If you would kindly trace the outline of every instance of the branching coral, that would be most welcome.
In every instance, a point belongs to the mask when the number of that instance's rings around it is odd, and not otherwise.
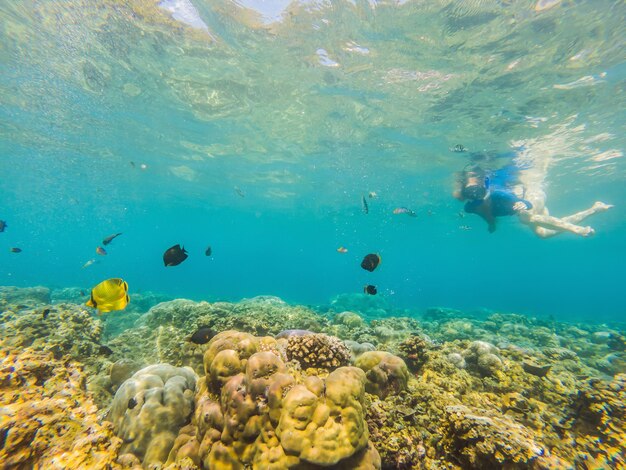
[[[301,366],[306,368],[310,367],[317,368],[333,369],[348,364],[351,358],[351,353],[349,348],[338,338],[322,334],[310,334],[312,335],[293,336],[289,337],[286,350],[287,358],[299,362]]]

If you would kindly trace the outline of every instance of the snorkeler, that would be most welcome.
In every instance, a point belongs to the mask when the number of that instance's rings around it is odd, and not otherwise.
[[[455,198],[467,201],[464,207],[465,212],[477,214],[487,222],[489,232],[493,233],[496,229],[496,217],[515,215],[521,208],[529,210],[533,207],[530,202],[515,195],[513,188],[509,183],[513,180],[516,171],[511,165],[498,170],[488,172],[477,165],[472,165],[465,168],[458,179],[453,194]]]
[[[529,162],[527,148],[520,148],[516,158],[516,165],[508,165],[501,169],[490,172],[485,171],[477,165],[466,167],[457,179],[453,194],[455,198],[468,201],[464,208],[466,212],[479,214],[488,224],[489,232],[495,231],[495,221],[497,217],[517,214],[521,222],[531,227],[540,238],[547,238],[566,231],[587,238],[595,233],[594,228],[577,224],[593,214],[606,211],[614,206],[598,201],[590,208],[562,218],[550,216],[545,204],[546,195],[543,189],[547,167],[547,159]],[[522,154],[526,159],[517,158]]]

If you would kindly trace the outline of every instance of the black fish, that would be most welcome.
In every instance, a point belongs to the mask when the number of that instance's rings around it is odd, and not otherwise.
[[[187,251],[178,244],[173,246],[166,250],[163,256],[164,263],[165,267],[178,265],[188,258]]]
[[[8,226],[4,220],[0,220],[0,232],[4,232],[6,227]]]
[[[205,255],[207,256],[211,256],[212,252],[212,250],[211,246],[208,246],[205,251]]]
[[[50,313],[50,309],[48,308],[47,308],[42,311],[42,316],[43,320],[47,320],[45,319],[47,318],[49,313]]]
[[[362,196],[362,208],[364,213],[367,214],[369,213],[369,207],[366,199],[365,196]]]
[[[534,375],[538,377],[545,377],[551,369],[551,365],[544,365],[542,366],[524,361],[522,364],[524,371],[530,374]]]
[[[189,340],[196,344],[207,344],[216,333],[211,328],[207,327],[201,327],[194,333],[193,333]]]
[[[376,295],[377,293],[377,291],[376,286],[372,285],[368,285],[364,286],[364,292],[367,294],[372,295]]]
[[[134,409],[134,407],[138,404],[135,398],[133,397],[134,398],[130,398],[128,402],[128,409]]]
[[[22,252],[22,249],[17,247],[14,247],[10,248],[10,250],[12,253],[18,253]]]
[[[118,233],[109,236],[103,239],[102,243],[104,244],[102,245],[107,245],[115,238],[121,235],[123,233]]]
[[[113,350],[109,347],[105,345],[100,345],[99,349],[99,353],[100,355],[109,356],[112,354],[113,354]]]
[[[380,255],[376,254],[367,254],[363,259],[361,263],[361,267],[366,270],[371,272],[375,270],[381,261],[381,259]]]

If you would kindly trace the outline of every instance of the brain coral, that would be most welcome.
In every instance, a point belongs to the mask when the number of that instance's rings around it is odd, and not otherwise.
[[[293,336],[289,336],[286,351],[288,360],[296,360],[303,367],[321,368],[332,369],[349,364],[351,357],[351,351],[340,339],[323,334],[309,334],[311,335]]]
[[[367,380],[366,387],[367,392],[375,394],[382,398],[384,398],[391,394],[396,394],[401,391],[406,390],[408,382],[409,376],[408,368],[402,359],[390,353],[382,351],[368,351],[357,357],[355,361],[355,366],[365,371],[365,375]]]
[[[179,368],[166,364],[156,364],[140,370],[122,384],[116,393],[109,413],[106,419],[114,424],[115,433],[124,440],[119,454],[132,454],[141,460],[145,466],[164,463],[166,460],[181,427],[188,423],[194,408],[194,394],[197,375],[189,368]]]
[[[178,463],[187,458],[201,461],[204,468],[219,469],[241,469],[250,467],[254,469],[318,468],[350,468],[371,469],[380,468],[380,458],[368,440],[368,431],[364,416],[365,373],[360,369],[352,367],[341,367],[330,373],[325,380],[316,376],[303,376],[295,371],[291,372],[281,358],[274,338],[258,338],[244,333],[225,331],[213,338],[205,355],[206,380],[202,381],[196,399],[197,406],[192,423],[196,429],[185,429],[185,435],[178,438],[185,448],[173,449],[169,461]]]

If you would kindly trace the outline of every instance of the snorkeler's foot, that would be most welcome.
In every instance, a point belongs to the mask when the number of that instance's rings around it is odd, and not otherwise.
[[[598,201],[593,204],[592,209],[596,212],[603,212],[615,206],[607,204],[606,204],[600,201]]]
[[[594,235],[595,235],[595,231],[592,227],[588,226],[584,226],[586,227],[581,227],[581,231],[580,229],[577,233],[582,236],[585,237],[590,237]]]

